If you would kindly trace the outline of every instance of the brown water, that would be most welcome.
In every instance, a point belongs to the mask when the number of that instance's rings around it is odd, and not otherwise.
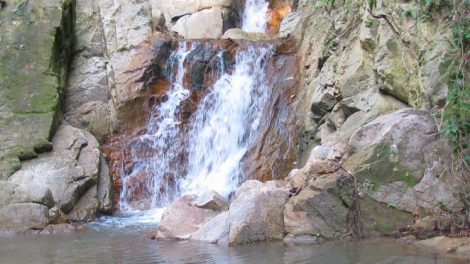
[[[148,235],[149,231],[144,228],[127,228],[118,230],[104,229],[80,234],[45,236],[23,236],[12,238],[0,238],[0,264],[30,263],[45,264],[58,263],[62,264],[71,263],[214,263],[312,263],[331,264],[354,263],[381,263],[385,264],[400,263],[420,264],[439,263],[453,264],[468,263],[468,261],[449,258],[413,247],[404,246],[389,240],[380,239],[357,242],[340,241],[314,245],[300,245],[292,246],[286,245],[281,242],[259,243],[231,248],[204,243],[190,242],[166,242],[149,240]]]

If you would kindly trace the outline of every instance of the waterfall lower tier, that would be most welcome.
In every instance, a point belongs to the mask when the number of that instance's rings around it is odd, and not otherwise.
[[[145,132],[134,140],[130,146],[131,168],[122,176],[123,188],[120,197],[120,205],[122,211],[165,207],[184,193],[200,193],[210,189],[228,197],[245,178],[241,162],[247,151],[258,138],[262,113],[271,92],[266,80],[266,65],[271,59],[273,48],[270,44],[248,46],[235,52],[233,62],[226,58],[228,51],[223,49],[217,50],[207,43],[179,42],[177,49],[171,53],[167,60],[168,78],[172,86],[155,106],[149,108],[149,117]],[[216,81],[204,91],[199,91],[192,86],[199,70],[197,64],[198,59],[211,64],[202,74],[215,76]],[[184,107],[188,104],[197,104],[195,113],[187,113],[190,117],[185,116]],[[145,202],[136,198],[139,191],[145,191]],[[193,98],[198,94],[201,98],[197,99]]]

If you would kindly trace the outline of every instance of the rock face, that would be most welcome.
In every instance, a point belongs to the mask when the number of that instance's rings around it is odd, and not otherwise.
[[[293,171],[288,178],[290,187],[294,195],[287,204],[284,216],[285,220],[285,231],[292,236],[314,235],[329,239],[355,233],[360,229],[361,235],[391,234],[412,224],[415,217],[420,215],[447,214],[457,214],[464,209],[464,204],[458,199],[464,190],[457,184],[462,180],[450,172],[451,150],[449,143],[438,132],[436,122],[430,113],[413,109],[403,109],[377,118],[362,126],[353,133],[348,144],[348,151],[343,157],[327,146],[319,146],[314,148],[307,163],[302,169]],[[338,157],[342,159],[341,166],[335,161]],[[338,164],[334,166],[327,166],[325,170],[324,164]],[[447,154],[438,158],[436,153]],[[337,172],[329,173],[330,169]]]
[[[59,100],[63,92],[71,58],[74,32],[75,1],[67,0],[48,0],[44,1],[29,1],[15,9],[14,3],[6,5],[0,14],[0,21],[2,25],[0,29],[1,40],[0,51],[0,59],[2,67],[0,73],[0,179],[4,180],[21,167],[20,160],[29,159],[51,149],[49,141],[57,127],[59,121],[57,117]],[[34,12],[41,9],[43,12]]]
[[[9,177],[8,181],[1,182],[1,188],[5,189],[0,200],[0,231],[27,231],[31,229],[42,229],[49,224],[58,224],[69,219],[73,221],[89,221],[94,219],[99,212],[109,212],[109,206],[111,202],[109,195],[98,196],[98,185],[102,192],[110,192],[109,174],[101,170],[99,145],[95,138],[89,133],[64,124],[59,129],[53,139],[53,152],[41,155],[35,159],[23,162],[21,169]],[[63,214],[69,217],[59,217]]]
[[[285,233],[295,236],[315,236],[329,239],[338,238],[347,233],[347,222],[346,220],[348,209],[343,203],[341,199],[337,194],[337,179],[344,176],[341,174],[336,174],[322,178],[317,178],[315,181],[311,182],[296,195],[291,198],[285,207],[284,218],[284,229]]]

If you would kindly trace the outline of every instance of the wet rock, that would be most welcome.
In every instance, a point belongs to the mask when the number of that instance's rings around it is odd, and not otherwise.
[[[241,29],[237,28],[233,28],[226,31],[221,38],[224,39],[240,40],[255,41],[263,41],[273,39],[268,34],[262,33],[256,33],[246,32]]]
[[[194,205],[200,208],[206,209],[210,209],[216,211],[224,211],[228,209],[229,204],[227,200],[215,191],[208,191],[198,196],[196,200],[194,201]]]
[[[283,238],[284,221],[283,216],[284,206],[288,199],[288,193],[286,188],[280,185],[281,183],[273,181],[262,183],[258,181],[251,180],[244,183],[237,192],[236,196],[230,206],[229,215],[230,230],[229,239],[229,244],[234,245],[257,241],[274,240],[279,240]]]
[[[283,241],[285,244],[292,245],[303,245],[308,244],[308,245],[312,244],[316,244],[321,243],[326,241],[325,239],[319,236],[307,235],[303,235],[295,236],[291,234],[290,234],[286,236]]]
[[[46,235],[63,234],[68,234],[87,231],[85,227],[65,223],[63,224],[49,225],[45,228],[38,234],[42,235]]]
[[[113,211],[113,195],[114,197],[113,182],[110,173],[107,161],[102,155],[100,158],[100,171],[98,184],[97,189],[97,197],[100,203],[100,212],[106,214],[111,214]]]
[[[72,211],[68,214],[69,220],[76,222],[89,222],[95,219],[99,213],[100,207],[100,202],[97,195],[97,186],[95,185],[88,190],[86,192],[80,199],[74,207]]]
[[[219,214],[220,213],[210,209],[201,208],[194,205],[198,195],[185,195],[173,203],[163,214],[157,233],[157,239],[162,239],[169,240],[174,239],[178,240],[191,238],[191,235],[200,229],[201,227]]]

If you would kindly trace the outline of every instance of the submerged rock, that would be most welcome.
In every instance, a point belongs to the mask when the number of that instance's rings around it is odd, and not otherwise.
[[[452,238],[443,236],[434,237],[434,238],[418,241],[411,244],[421,247],[429,248],[433,250],[436,250],[442,253],[445,253],[465,257],[470,257],[470,238],[468,237],[456,238]]]

